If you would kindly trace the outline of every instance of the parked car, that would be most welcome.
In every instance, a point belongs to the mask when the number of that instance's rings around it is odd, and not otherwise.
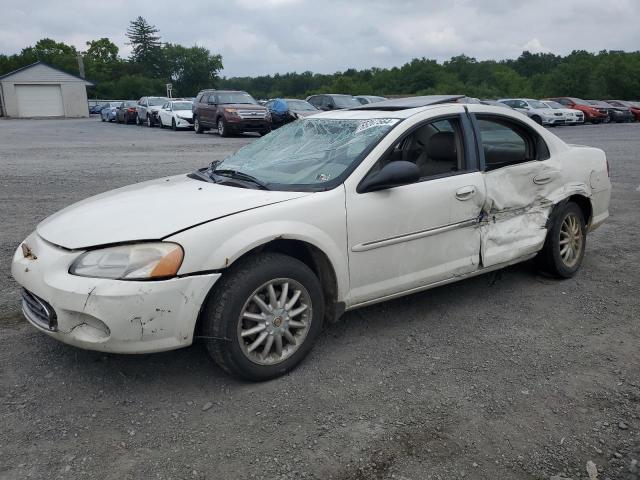
[[[496,100],[486,99],[484,99],[480,101],[482,104],[487,105],[495,106],[509,109],[514,110],[510,106],[504,103],[500,102]]]
[[[575,125],[584,123],[584,113],[579,110],[570,109],[559,103],[554,101],[548,100],[543,100],[542,103],[546,105],[550,108],[562,113],[564,113],[567,125],[575,126]]]
[[[614,106],[607,102],[599,100],[587,100],[591,105],[595,107],[601,111],[606,111],[608,116],[608,122],[622,123],[627,122],[632,122],[636,119],[633,114],[628,107],[618,107]]]
[[[362,106],[362,104],[354,97],[350,95],[338,94],[323,94],[321,95],[313,95],[307,98],[306,100],[320,110],[326,111],[331,110],[352,108]]]
[[[640,121],[640,104],[628,101],[620,100],[611,100],[607,102],[615,107],[628,108],[631,113],[633,114],[636,121]]]
[[[466,97],[466,96],[461,98],[456,102],[463,104],[481,104],[482,102],[479,98],[473,97]]]
[[[386,100],[388,99],[386,97],[369,95],[358,95],[354,97],[356,98],[361,105],[362,104],[367,104],[374,103]]]
[[[116,111],[116,123],[123,123],[127,124],[132,123],[136,123],[137,117],[137,102],[134,100],[123,101],[117,108]]]
[[[89,113],[92,114],[100,114],[102,109],[106,107],[107,105],[106,103],[102,103],[100,104],[96,104],[89,107]]]
[[[271,99],[264,104],[269,110],[272,120],[272,128],[277,128],[292,121],[312,115],[319,112],[319,110],[307,101],[296,99]]]
[[[257,132],[262,136],[271,131],[271,117],[267,108],[258,104],[251,95],[243,91],[217,90],[205,90],[198,93],[193,108],[194,129],[196,133],[201,133],[214,127],[220,136],[225,137],[232,133],[251,132]]]
[[[548,100],[555,101],[563,105],[568,108],[582,111],[584,115],[584,121],[592,123],[597,124],[607,121],[608,115],[606,111],[602,111],[589,104],[587,101],[574,97],[551,97],[544,100]]]
[[[214,360],[228,372],[252,380],[267,380],[291,370],[308,354],[326,322],[336,319],[342,312],[442,285],[534,258],[542,269],[560,278],[572,277],[581,268],[588,234],[607,220],[611,186],[603,150],[569,145],[521,113],[488,105],[455,103],[457,96],[434,96],[384,101],[355,110],[326,112],[293,122],[248,145],[226,158],[189,174],[162,178],[114,190],[70,206],[41,222],[16,250],[12,263],[12,275],[23,288],[22,312],[37,329],[58,340],[82,348],[121,353],[155,352],[185,347],[201,336]],[[485,295],[499,295],[493,288]]]
[[[553,126],[564,125],[566,122],[566,117],[564,113],[555,110],[540,101],[532,99],[523,99],[500,99],[499,101],[528,116],[537,123],[546,126]]]
[[[106,121],[113,122],[116,118],[116,111],[122,101],[115,101],[113,102],[108,102],[101,111],[101,119],[104,123]]]
[[[141,125],[145,124],[149,127],[154,127],[157,122],[157,112],[169,99],[165,97],[153,97],[143,97],[138,101],[137,108],[137,124]]]
[[[193,128],[193,102],[186,100],[173,100],[164,104],[158,111],[158,122],[161,128],[167,127],[171,127],[174,131],[181,128],[190,129],[188,128]]]

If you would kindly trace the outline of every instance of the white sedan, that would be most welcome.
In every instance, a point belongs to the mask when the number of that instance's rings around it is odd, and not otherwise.
[[[174,130],[182,128],[186,129],[193,128],[193,114],[192,110],[193,104],[191,101],[181,100],[176,100],[165,103],[158,111],[158,122],[161,128],[170,127]]]
[[[270,379],[289,371],[307,355],[325,323],[339,318],[343,312],[481,274],[533,258],[543,270],[563,279],[575,275],[582,263],[588,234],[607,219],[611,186],[603,150],[567,144],[529,118],[503,107],[454,103],[459,97],[436,96],[390,100],[347,110],[324,112],[289,124],[196,172],[150,181],[104,193],[71,206],[41,222],[14,253],[12,275],[24,287],[22,305],[25,317],[39,330],[63,342],[82,348],[121,353],[153,352],[185,347],[201,336],[214,360],[227,372],[252,380]]]

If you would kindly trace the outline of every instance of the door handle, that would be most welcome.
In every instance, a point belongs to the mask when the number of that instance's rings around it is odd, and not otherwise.
[[[533,182],[538,185],[542,185],[548,183],[552,181],[554,177],[550,174],[542,174],[538,175],[533,178]]]
[[[475,195],[476,191],[476,190],[475,186],[470,185],[472,186],[468,186],[462,187],[457,190],[455,195],[457,199],[461,201],[465,201],[471,198]]]

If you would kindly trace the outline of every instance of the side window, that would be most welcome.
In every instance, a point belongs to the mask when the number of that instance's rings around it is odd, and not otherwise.
[[[429,122],[420,126],[398,140],[390,150],[373,167],[372,172],[377,172],[387,164],[394,161],[408,161],[414,163],[420,168],[422,180],[432,177],[445,176],[467,170],[463,137],[460,120],[456,117]]]
[[[558,100],[559,102],[560,103],[564,105],[568,105],[571,103],[566,99],[562,99],[562,98]]]
[[[485,172],[508,166],[533,160],[544,160],[549,158],[549,152],[545,142],[539,135],[525,126],[507,119],[486,117],[478,117],[477,122],[480,138],[480,142],[485,158]]]

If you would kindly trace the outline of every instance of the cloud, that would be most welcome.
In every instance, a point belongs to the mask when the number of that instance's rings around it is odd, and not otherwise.
[[[323,74],[351,68],[386,67],[403,64],[415,57],[432,58],[441,61],[462,53],[479,59],[516,57],[524,50],[565,54],[575,49],[598,51],[604,49],[636,50],[640,44],[640,0],[535,0],[450,0],[348,0],[228,0],[222,1],[190,0],[179,4],[166,0],[113,0],[106,2],[91,0],[30,0],[27,4],[1,0],[0,53],[12,54],[46,36],[73,44],[82,51],[86,41],[109,36],[121,49],[121,55],[127,56],[130,51],[124,33],[130,20],[140,15],[159,28],[163,41],[188,45],[202,45],[223,56],[225,76],[245,76],[280,72],[309,70]],[[588,32],[605,32],[594,35]]]
[[[550,51],[550,50],[542,45],[541,41],[537,37],[530,40],[522,47],[523,51],[528,51],[532,53],[546,53]]]

